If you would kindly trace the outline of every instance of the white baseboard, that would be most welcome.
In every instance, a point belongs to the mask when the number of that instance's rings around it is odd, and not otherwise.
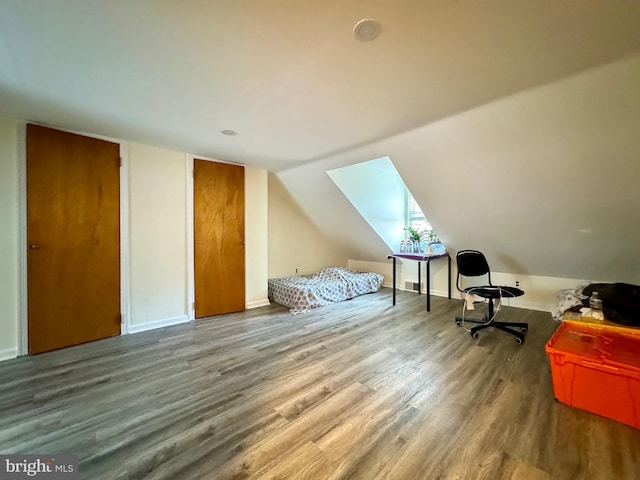
[[[516,308],[520,308],[548,312],[552,312],[554,305],[548,305],[540,303],[521,301],[512,300],[512,306]]]
[[[8,360],[10,359],[17,358],[18,356],[18,351],[17,347],[12,349],[8,349],[0,350],[0,361]]]
[[[444,297],[447,298],[448,296],[448,291],[432,290],[431,293],[432,296]],[[451,293],[452,298],[453,300],[456,291],[454,290],[453,289]],[[426,292],[422,292],[423,294]]]
[[[246,305],[246,309],[251,309],[269,305],[271,304],[268,298],[263,299],[255,301],[247,302]]]
[[[448,297],[448,292],[446,291],[435,290],[431,289],[431,295],[434,296],[444,297]],[[413,292],[417,293],[417,291],[403,288],[397,285],[396,290],[400,291],[404,291]],[[393,284],[389,283],[388,284],[383,282],[381,285],[381,287],[393,288]],[[452,294],[452,298],[456,298],[454,296],[455,293],[453,289],[451,293]],[[424,289],[421,293],[421,294],[425,294]]]
[[[544,303],[529,302],[521,300],[511,299],[513,300],[506,300],[505,305],[517,308],[548,312],[552,312],[554,305],[542,304]],[[444,297],[448,297],[448,291],[432,290],[431,293],[432,296]],[[457,290],[453,289],[451,293],[452,299],[461,299],[460,294]],[[399,285],[396,290],[403,291],[415,292],[416,291],[402,288]],[[382,283],[383,287],[393,288],[392,283]]]
[[[190,321],[187,315],[181,315],[175,317],[149,322],[141,324],[133,324],[129,326],[129,334],[133,334],[174,325],[185,323]]]

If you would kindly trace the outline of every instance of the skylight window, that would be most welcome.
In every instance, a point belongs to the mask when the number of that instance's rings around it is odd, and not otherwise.
[[[431,226],[420,208],[406,186],[389,157],[376,159],[328,171],[328,175],[361,215],[371,226],[392,251],[398,251],[400,241],[406,237],[406,227],[412,227],[424,234],[431,230]]]

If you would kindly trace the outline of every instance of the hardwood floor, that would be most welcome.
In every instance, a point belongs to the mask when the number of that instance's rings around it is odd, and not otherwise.
[[[276,305],[144,333],[112,338],[34,357],[25,357],[0,363],[0,453],[76,453],[80,459],[80,477],[88,479],[493,479],[627,479],[640,478],[640,431],[554,401],[545,344],[557,326],[548,313],[504,307],[500,316],[530,322],[525,345],[517,345],[513,337],[491,328],[474,340],[453,321],[463,302],[433,297],[431,314],[424,310],[424,296],[399,291],[398,304],[392,308],[389,288],[376,293],[297,316]]]

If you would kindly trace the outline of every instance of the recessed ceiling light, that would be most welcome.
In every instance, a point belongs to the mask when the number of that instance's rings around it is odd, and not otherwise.
[[[363,19],[358,22],[354,27],[353,31],[356,39],[360,41],[370,41],[374,39],[379,35],[380,31],[380,26],[378,22],[372,19]]]
[[[222,132],[221,133],[228,136],[233,136],[237,135],[237,132],[233,130],[229,129],[224,129],[220,131]]]

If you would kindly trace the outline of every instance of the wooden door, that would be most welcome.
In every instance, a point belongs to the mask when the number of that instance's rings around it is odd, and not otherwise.
[[[244,233],[244,167],[202,160],[194,160],[194,236],[195,264],[194,268],[195,286],[195,314],[196,318],[233,312],[243,311],[245,307],[245,256]]]
[[[29,124],[27,128],[27,212],[28,328],[29,353],[35,354],[120,334],[120,184],[119,177],[120,161],[118,144]]]

